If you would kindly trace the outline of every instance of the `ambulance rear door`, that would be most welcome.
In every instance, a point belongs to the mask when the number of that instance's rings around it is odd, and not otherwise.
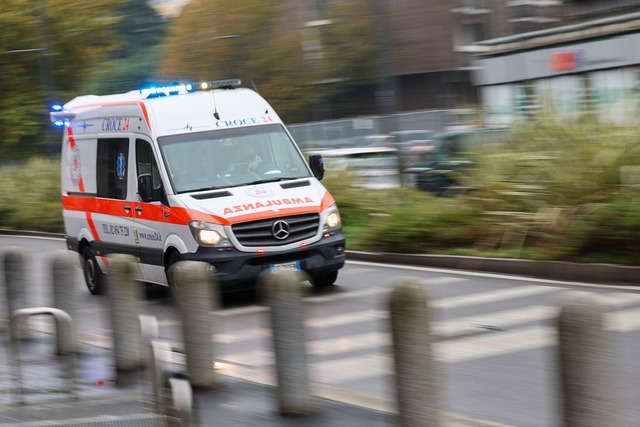
[[[133,231],[131,213],[131,198],[135,196],[135,188],[131,185],[130,178],[132,171],[129,164],[130,154],[130,142],[128,137],[106,137],[97,139],[95,176],[96,182],[95,207],[93,212],[87,212],[86,216],[89,226],[93,231],[95,241],[91,242],[94,252],[100,259],[102,265],[108,269],[108,261],[103,257],[113,254],[123,254],[134,255],[136,247]],[[79,150],[86,149],[84,141],[78,141]]]

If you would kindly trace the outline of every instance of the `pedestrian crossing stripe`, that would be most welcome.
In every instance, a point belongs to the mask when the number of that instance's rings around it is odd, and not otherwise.
[[[437,299],[432,302],[432,306],[436,308],[451,309],[464,307],[510,299],[556,292],[560,292],[563,288],[543,286],[527,285],[494,290],[477,293],[467,294],[449,298]]]
[[[448,340],[434,343],[434,358],[445,363],[456,363],[479,359],[554,345],[556,341],[555,327],[547,325],[522,326],[532,322],[552,320],[557,316],[559,307],[540,305],[518,309],[511,309],[455,319],[450,321],[437,321],[432,324],[432,333]],[[350,367],[352,362],[369,363],[371,354],[380,353],[380,357],[389,358],[391,339],[389,332],[371,331],[363,333],[318,340],[309,340],[307,344],[307,354],[318,358],[345,354],[346,357],[329,361],[316,361],[313,365],[340,365],[342,360],[346,364],[337,371],[338,375]],[[640,307],[634,307],[629,309],[609,312],[604,314],[603,323],[607,329],[616,332],[627,332],[640,330]],[[248,366],[263,367],[273,365],[274,361],[272,352],[258,348],[234,354],[222,354],[220,358],[227,362]],[[640,294],[618,293],[611,293],[600,296],[604,308],[619,309],[628,306],[640,304]],[[496,331],[473,336],[460,333],[476,323],[476,328],[482,325],[497,325]],[[353,319],[368,319],[382,317],[382,313],[375,310],[367,310],[360,313],[351,313]],[[366,365],[369,377],[386,373]],[[266,329],[255,329],[254,334],[260,333],[263,338],[271,333]],[[348,356],[349,353],[361,352],[368,349],[369,355]],[[319,329],[325,325],[319,323],[314,326]],[[256,345],[264,347],[264,342]],[[348,377],[357,376],[354,372]]]

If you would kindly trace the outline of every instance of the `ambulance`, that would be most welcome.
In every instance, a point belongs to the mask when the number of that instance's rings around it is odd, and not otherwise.
[[[121,94],[101,96],[80,96],[61,106],[55,107],[50,114],[53,124],[64,128],[61,161],[61,182],[64,223],[68,248],[79,254],[86,284],[92,294],[103,292],[111,254],[129,254],[136,258],[136,278],[143,282],[176,287],[170,273],[172,265],[185,259],[209,263],[223,291],[238,290],[254,282],[261,273],[280,270],[304,270],[313,286],[332,286],[345,262],[345,242],[340,215],[334,199],[321,183],[324,173],[323,156],[311,155],[308,163],[277,113],[257,92],[240,86],[240,80],[232,79],[199,84],[178,84],[140,89]]]

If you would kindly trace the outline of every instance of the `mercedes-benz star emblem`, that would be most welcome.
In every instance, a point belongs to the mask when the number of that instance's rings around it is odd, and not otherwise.
[[[290,226],[287,222],[282,220],[279,220],[274,222],[271,228],[272,233],[275,238],[279,240],[286,239],[290,234]]]

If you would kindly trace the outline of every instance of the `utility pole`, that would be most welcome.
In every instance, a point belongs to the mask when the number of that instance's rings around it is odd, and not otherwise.
[[[375,35],[378,61],[377,62],[378,80],[375,95],[376,105],[378,113],[386,115],[391,115],[397,113],[397,95],[393,55],[393,43],[392,27],[390,24],[389,0],[370,0],[372,9],[374,14]],[[389,124],[381,131],[388,132],[397,129],[391,129],[396,124]]]

